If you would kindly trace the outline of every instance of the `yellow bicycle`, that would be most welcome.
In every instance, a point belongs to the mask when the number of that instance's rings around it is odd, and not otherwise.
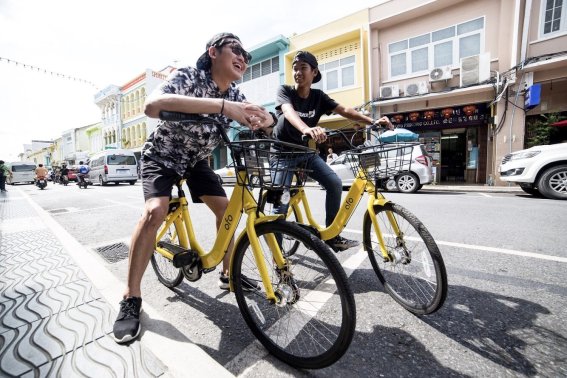
[[[273,355],[292,366],[300,368],[322,368],[335,362],[346,352],[354,334],[356,319],[354,296],[349,286],[347,277],[338,261],[327,246],[312,234],[297,225],[285,221],[283,216],[265,216],[258,210],[258,202],[254,196],[254,188],[260,188],[259,199],[265,189],[282,189],[271,182],[271,173],[281,168],[271,168],[266,162],[275,158],[282,160],[297,154],[315,153],[311,150],[291,145],[293,151],[274,156],[274,145],[281,142],[269,140],[250,140],[230,142],[222,125],[213,119],[187,114],[162,112],[161,119],[215,124],[232,153],[237,179],[218,233],[211,251],[205,251],[198,243],[190,215],[188,202],[183,189],[184,178],[177,182],[177,196],[171,199],[168,214],[158,233],[151,263],[160,282],[171,288],[180,284],[184,277],[189,281],[196,281],[205,273],[212,271],[223,259],[243,214],[247,215],[245,229],[238,235],[230,264],[230,290],[235,293],[238,306],[247,324],[257,338]],[[284,240],[294,240],[297,249],[292,257],[282,254]],[[300,167],[283,173],[288,174],[302,172]]]
[[[421,221],[407,209],[386,199],[380,189],[385,187],[387,181],[404,170],[410,170],[412,143],[381,144],[355,148],[352,144],[354,137],[349,140],[340,130],[329,130],[328,136],[340,134],[353,149],[346,151],[348,163],[352,169],[355,178],[341,205],[340,209],[331,225],[324,227],[318,224],[314,218],[304,189],[301,185],[288,191],[290,196],[287,217],[301,224],[309,225],[312,232],[323,240],[329,240],[340,234],[356,209],[364,194],[368,194],[362,229],[363,233],[363,246],[368,255],[374,271],[388,294],[401,305],[412,313],[419,315],[430,314],[438,310],[444,303],[448,291],[447,275],[443,259],[435,240]],[[293,255],[297,245],[291,240],[286,247],[286,255]],[[262,209],[267,213],[274,212],[265,205],[273,195],[263,197]],[[376,126],[359,132],[376,130]],[[306,157],[303,161],[308,161],[311,157]]]

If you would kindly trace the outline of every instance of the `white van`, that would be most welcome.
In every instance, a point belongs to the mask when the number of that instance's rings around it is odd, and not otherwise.
[[[121,182],[127,182],[133,185],[137,182],[138,176],[138,169],[137,160],[133,152],[129,150],[117,149],[113,149],[100,152],[90,157],[89,164],[90,170],[88,175],[91,182],[98,183],[104,187],[109,182],[113,182],[117,185]]]
[[[20,183],[29,183],[33,184],[35,180],[35,174],[36,164],[33,162],[18,162],[11,162],[6,164],[11,171],[13,175],[6,178],[6,183],[12,185]]]

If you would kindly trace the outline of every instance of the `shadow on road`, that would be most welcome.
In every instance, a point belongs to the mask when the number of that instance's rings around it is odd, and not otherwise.
[[[539,325],[538,316],[550,314],[549,310],[539,304],[522,299],[478,290],[463,286],[450,286],[448,296],[443,308],[438,313],[420,318],[425,322],[452,339],[485,358],[509,370],[529,376],[559,376],[565,374],[567,340],[563,335]]]

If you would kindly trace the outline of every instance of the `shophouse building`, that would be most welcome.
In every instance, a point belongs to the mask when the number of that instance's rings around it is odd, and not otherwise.
[[[449,0],[392,0],[369,9],[370,88],[375,112],[379,115],[388,115],[396,125],[417,132],[433,158],[437,182],[448,183],[457,182],[482,184],[494,181],[499,184],[497,168],[503,156],[526,146],[526,115],[565,110],[566,98],[567,56],[564,50],[567,45],[566,12],[556,1],[525,0],[477,0],[471,1]],[[542,84],[540,101],[528,106],[525,102],[526,93],[531,92],[535,84]]]
[[[317,59],[322,76],[322,80],[311,87],[321,89],[337,102],[345,106],[359,108],[370,113],[371,109],[367,106],[371,98],[370,94],[368,62],[368,28],[369,10],[365,9],[301,34],[294,35],[289,38],[289,50],[285,56],[284,74],[286,84],[295,85],[292,70],[292,61],[297,51],[306,50],[313,54]],[[352,122],[338,115],[323,116],[320,121],[320,126],[327,128],[341,128],[347,131],[353,128]],[[323,157],[326,153],[328,147],[332,147],[335,152],[339,153],[348,148],[340,137],[332,137],[324,144],[316,145]],[[363,135],[359,133],[358,137],[362,139]]]
[[[95,95],[95,102],[101,110],[102,136],[103,149],[123,148],[132,150],[139,160],[142,146],[148,135],[156,128],[158,120],[149,118],[144,113],[144,105],[146,97],[156,88],[160,85],[175,68],[168,66],[159,71],[147,70],[122,86],[110,85]]]

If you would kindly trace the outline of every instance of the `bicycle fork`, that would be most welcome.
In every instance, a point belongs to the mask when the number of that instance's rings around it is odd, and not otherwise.
[[[399,262],[394,260],[399,260],[392,256],[391,256],[386,248],[386,243],[378,222],[375,210],[374,211],[375,206],[383,206],[389,202],[384,196],[377,192],[375,196],[369,194],[369,198],[367,206],[367,210],[370,215],[370,217],[374,231],[379,243],[380,251],[385,262]],[[400,229],[394,214],[390,211],[386,211],[386,215],[394,233],[398,244],[403,241],[403,234]]]
[[[266,291],[266,298],[277,303],[279,300],[274,291],[262,249],[257,235],[255,230],[255,226],[257,218],[254,212],[248,214],[246,228],[251,247],[253,252],[256,264],[258,268],[263,285]],[[274,233],[264,235],[272,255],[272,257],[276,265],[280,268],[285,266],[286,262],[282,254],[281,249]],[[272,218],[276,219],[282,216],[275,216]]]

